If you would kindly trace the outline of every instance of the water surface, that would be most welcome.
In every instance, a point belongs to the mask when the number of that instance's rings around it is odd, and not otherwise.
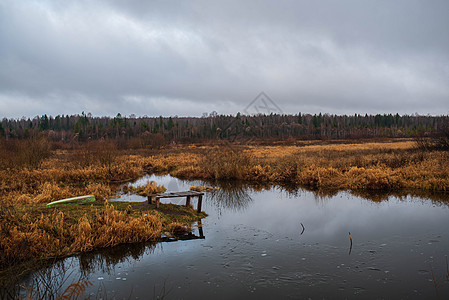
[[[278,187],[261,189],[228,182],[220,184],[220,191],[206,194],[202,207],[210,216],[200,221],[202,235],[196,225],[192,233],[205,238],[155,244],[126,245],[103,251],[67,259],[46,272],[38,272],[34,276],[49,277],[62,291],[69,283],[86,278],[94,285],[87,289],[92,298],[129,299],[167,298],[172,299],[237,299],[356,298],[449,298],[449,285],[446,258],[449,253],[449,207],[444,194],[433,200],[427,197],[383,195],[357,196],[344,192],[330,194]],[[185,191],[192,185],[205,184],[197,181],[184,181],[168,176],[153,176],[141,178],[137,185],[151,179],[167,187],[168,191]],[[145,201],[143,197],[126,194],[116,200]],[[162,201],[183,204],[185,199],[162,199]],[[348,233],[352,235],[352,249]],[[196,207],[195,197],[191,203]]]

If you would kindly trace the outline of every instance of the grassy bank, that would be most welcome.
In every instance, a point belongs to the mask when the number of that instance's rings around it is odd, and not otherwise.
[[[197,213],[193,209],[179,206],[162,204],[159,208],[143,203],[108,202],[117,192],[119,184],[145,175],[152,159],[149,155],[130,155],[118,150],[112,143],[97,144],[92,147],[88,145],[72,149],[56,149],[29,159],[22,158],[35,155],[29,152],[27,147],[21,147],[9,157],[0,157],[0,243],[0,273],[14,266],[31,261],[46,260],[121,244],[148,241],[157,241],[165,234],[181,233],[189,229],[190,224],[206,215]],[[52,201],[87,194],[94,194],[97,200],[94,204],[63,206],[47,209],[46,204]],[[153,183],[129,190],[144,196],[154,192],[163,192],[164,188]],[[37,140],[38,145],[33,145],[34,149],[44,145],[41,140]]]
[[[449,151],[424,151],[417,148],[415,141],[389,141],[387,142],[370,142],[354,144],[313,144],[305,142],[287,146],[249,146],[235,145],[222,147],[214,146],[191,149],[197,156],[188,163],[183,162],[176,166],[171,167],[169,161],[165,162],[166,170],[175,176],[190,178],[225,179],[233,179],[262,182],[283,183],[291,183],[307,187],[318,188],[360,190],[388,190],[413,189],[439,191],[449,191]],[[163,161],[167,158],[156,158]]]
[[[62,257],[88,251],[115,246],[121,244],[146,241],[157,241],[163,235],[173,235],[190,231],[190,223],[207,216],[203,213],[197,213],[193,208],[169,204],[161,204],[159,209],[145,202],[117,202],[105,203],[101,201],[97,201],[92,204],[68,205],[49,208],[42,204],[1,207],[0,212],[1,237],[0,244],[1,248],[0,265],[3,268],[35,260],[45,260]]]

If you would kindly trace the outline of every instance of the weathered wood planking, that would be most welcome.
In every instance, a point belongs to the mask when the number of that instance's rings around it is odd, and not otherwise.
[[[193,191],[187,191],[183,192],[176,192],[166,193],[152,194],[160,198],[171,198],[178,197],[195,196],[204,195],[204,193],[203,192]]]
[[[186,206],[190,205],[191,196],[192,197],[198,197],[198,202],[197,211],[201,213],[202,201],[202,197],[204,194],[203,192],[193,191],[187,191],[183,192],[177,192],[165,193],[153,194],[148,196],[148,203],[151,204],[153,203],[153,200],[155,200],[156,206],[156,208],[159,208],[160,200],[162,198],[169,198],[186,197]]]

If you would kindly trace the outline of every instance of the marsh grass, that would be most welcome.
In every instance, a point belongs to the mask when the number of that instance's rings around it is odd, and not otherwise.
[[[447,191],[449,187],[449,153],[445,151],[434,150],[430,151],[422,151],[416,148],[416,144],[412,141],[393,141],[389,142],[375,142],[352,144],[310,144],[290,146],[253,146],[235,145],[233,151],[215,147],[205,147],[196,160],[192,160],[191,164],[183,164],[170,173],[174,176],[192,178],[217,179],[230,179],[263,182],[282,183],[291,183],[314,188],[325,188],[359,190],[381,190],[418,189],[438,191]]]
[[[187,225],[177,222],[173,222],[168,225],[167,230],[169,233],[176,236],[177,235],[183,235],[188,233],[191,232],[191,227]]]
[[[146,203],[138,203],[114,202],[109,204],[98,201],[92,204],[65,206],[50,208],[40,204],[4,207],[0,207],[0,234],[2,238],[0,242],[0,265],[1,269],[31,260],[41,259],[45,260],[108,247],[112,247],[121,244],[149,241],[157,241],[164,232],[172,232],[175,228],[180,226],[189,229],[189,224],[201,217],[205,217],[204,213],[199,214],[189,207],[180,207],[170,204],[161,204],[160,210],[156,210],[154,206]]]
[[[152,194],[161,193],[165,192],[166,190],[165,186],[157,185],[157,183],[153,181],[149,181],[144,185],[137,186],[135,187],[127,185],[124,189],[125,191],[137,194],[141,196],[148,196]]]

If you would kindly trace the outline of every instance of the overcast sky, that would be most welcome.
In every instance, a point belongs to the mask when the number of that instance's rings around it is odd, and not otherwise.
[[[97,1],[91,0],[59,1],[0,0],[0,117],[17,118],[24,116],[91,113],[97,116],[115,116],[119,111],[122,115],[153,116],[201,116],[203,112],[216,111],[221,114],[235,114],[242,111],[263,90],[284,113],[302,113],[369,114],[384,113],[449,115],[449,0],[364,1],[360,0],[260,1],[161,1]]]

